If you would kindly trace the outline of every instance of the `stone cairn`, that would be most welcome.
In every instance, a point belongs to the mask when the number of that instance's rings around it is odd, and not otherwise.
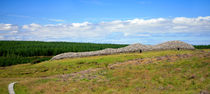
[[[51,60],[57,60],[67,58],[84,57],[90,56],[107,55],[121,53],[125,53],[138,52],[142,53],[141,52],[157,50],[177,50],[186,49],[191,50],[196,49],[191,45],[181,41],[167,41],[169,42],[160,43],[162,44],[152,45],[146,45],[140,44],[138,43],[129,45],[125,47],[114,49],[113,48],[109,48],[97,51],[84,52],[80,52],[74,53],[75,52],[70,52],[59,54],[51,58]]]

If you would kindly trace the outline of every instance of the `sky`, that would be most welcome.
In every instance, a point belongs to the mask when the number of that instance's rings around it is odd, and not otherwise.
[[[186,42],[191,44],[198,45],[205,45],[210,44],[210,0],[0,0],[0,40],[14,40],[37,41],[57,41],[80,42],[105,43],[124,44],[140,43],[145,44],[156,44],[172,40],[178,40]]]

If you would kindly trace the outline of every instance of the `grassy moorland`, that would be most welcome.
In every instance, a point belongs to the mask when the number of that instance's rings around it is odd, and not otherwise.
[[[134,94],[145,93],[149,94],[156,93],[183,93],[181,94],[198,93],[202,90],[209,90],[210,86],[209,85],[209,72],[210,74],[209,68],[210,56],[204,57],[193,56],[186,58],[180,59],[172,56],[177,56],[187,54],[191,54],[193,55],[199,52],[202,53],[206,53],[210,51],[208,48],[203,50],[185,50],[177,51],[173,50],[163,51],[154,51],[141,53],[128,53],[111,55],[97,56],[79,58],[67,59],[51,61],[47,61],[35,64],[21,64],[12,66],[4,67],[0,67],[0,90],[3,94],[7,94],[7,85],[14,81],[18,81],[18,84],[15,85],[15,91],[19,94],[54,94],[52,93],[61,94],[65,93],[70,94],[111,94],[128,94],[132,93]],[[170,56],[176,60],[172,61],[164,60],[154,61],[148,64],[144,63],[136,65],[129,64],[125,66],[119,66],[119,68],[109,68],[109,66],[118,62],[122,62],[130,60],[139,59],[144,59],[146,60],[155,57],[160,57],[163,56]],[[79,76],[74,78],[69,77],[65,77],[66,74],[71,74],[73,73],[90,69],[97,69],[99,68],[101,69],[93,73],[85,75],[80,73]]]

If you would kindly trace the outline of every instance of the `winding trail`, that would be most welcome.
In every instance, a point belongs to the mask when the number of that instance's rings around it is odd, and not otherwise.
[[[15,94],[14,88],[14,84],[18,82],[13,82],[8,85],[9,94]]]

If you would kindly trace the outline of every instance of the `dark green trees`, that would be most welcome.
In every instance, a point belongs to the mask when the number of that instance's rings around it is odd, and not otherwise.
[[[50,59],[50,57],[61,53],[68,52],[77,52],[92,51],[99,50],[107,48],[117,48],[126,46],[126,45],[108,44],[101,44],[87,43],[83,43],[65,42],[49,42],[31,41],[0,41],[0,66],[7,66],[16,64],[20,64],[25,63],[32,62],[32,63],[45,60]]]

